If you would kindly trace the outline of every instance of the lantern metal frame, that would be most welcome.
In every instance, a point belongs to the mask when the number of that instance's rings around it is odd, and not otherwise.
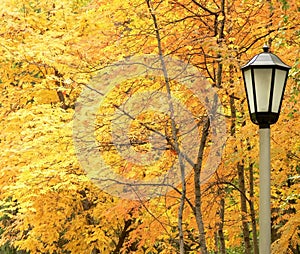
[[[287,80],[290,67],[281,61],[279,57],[269,52],[269,47],[265,45],[263,48],[264,52],[255,56],[245,65],[241,68],[246,92],[249,112],[252,123],[259,125],[262,128],[267,128],[278,121]],[[265,79],[270,84],[257,84],[257,76],[261,75],[260,79],[264,75],[263,70],[265,70]],[[263,110],[258,107],[258,103],[268,98],[267,107],[268,108]],[[258,94],[264,90],[265,86],[269,86],[268,94]],[[262,72],[258,75],[259,69]]]

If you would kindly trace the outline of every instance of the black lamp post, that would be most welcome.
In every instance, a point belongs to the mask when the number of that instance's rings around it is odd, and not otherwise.
[[[269,52],[269,46],[264,46],[263,48],[264,52],[253,57],[246,65],[241,68],[243,75],[251,121],[255,124],[259,125],[260,143],[260,158],[259,162],[260,185],[259,224],[260,228],[259,243],[259,254],[270,254],[271,238],[271,218],[270,195],[270,125],[276,123],[279,117],[283,96],[290,67],[282,62],[277,56]]]

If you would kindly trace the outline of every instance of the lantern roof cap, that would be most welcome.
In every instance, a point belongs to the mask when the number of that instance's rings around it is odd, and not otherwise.
[[[291,67],[287,65],[277,56],[276,55],[269,52],[269,48],[266,44],[263,48],[264,52],[260,53],[255,56],[245,65],[240,69],[245,69],[251,67],[251,66],[256,67],[277,67],[283,69],[290,69]]]

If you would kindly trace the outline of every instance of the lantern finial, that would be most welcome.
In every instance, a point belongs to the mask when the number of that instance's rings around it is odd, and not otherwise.
[[[269,52],[269,47],[266,43],[263,47],[263,51],[267,53]]]

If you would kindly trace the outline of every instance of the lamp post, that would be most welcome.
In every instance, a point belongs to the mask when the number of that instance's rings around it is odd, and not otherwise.
[[[270,125],[276,123],[279,117],[283,96],[290,67],[282,62],[277,56],[269,52],[269,47],[265,45],[263,48],[263,52],[253,57],[246,65],[241,68],[243,75],[251,121],[255,124],[259,125],[260,147],[259,164],[260,187],[259,210],[259,225],[260,229],[259,240],[259,254],[270,254],[271,238],[271,218],[270,185]]]

